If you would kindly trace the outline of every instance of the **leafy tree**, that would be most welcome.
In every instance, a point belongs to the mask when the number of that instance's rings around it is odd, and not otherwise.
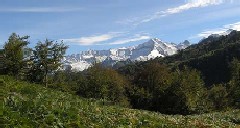
[[[186,67],[185,66],[184,70],[180,71],[177,70],[175,73],[175,79],[172,87],[171,88],[176,96],[178,97],[177,100],[185,102],[184,103],[184,104],[180,110],[183,108],[188,110],[185,111],[188,113],[193,113],[197,112],[202,111],[204,102],[205,102],[204,96],[206,92],[205,88],[204,87],[204,83],[202,79],[201,78],[200,72],[194,69],[190,69]]]
[[[13,33],[9,38],[7,42],[6,42],[4,46],[5,52],[5,61],[6,69],[9,74],[17,76],[20,70],[23,66],[23,50],[22,52],[23,47],[30,43],[28,41],[29,36],[25,36],[21,37],[15,33]]]
[[[138,74],[135,76],[133,84],[134,86],[128,89],[129,90],[129,94],[131,98],[131,102],[135,108],[139,108],[151,110],[158,110],[160,109],[158,105],[159,101],[159,99],[166,89],[167,88],[169,87],[172,81],[172,77],[170,72],[167,68],[167,67],[158,63],[152,62],[144,66],[143,70],[135,74]]]
[[[126,96],[125,95],[125,88],[127,85],[128,84],[124,77],[117,73],[115,70],[101,67],[101,66],[97,64],[87,70],[86,77],[80,76],[78,81],[79,89],[78,94],[82,96],[85,96],[89,98],[104,99],[115,102],[116,103],[120,103],[125,106],[126,105],[128,105],[128,101]]]
[[[225,108],[227,105],[227,100],[228,102],[227,95],[227,91],[225,87],[221,84],[217,85],[214,85],[209,91],[208,95],[208,99],[212,102],[214,109],[220,110],[221,109]]]
[[[43,78],[42,81],[45,85],[47,88],[48,77],[48,73],[53,73],[53,71],[57,70],[61,64],[61,60],[63,57],[68,46],[64,45],[62,41],[60,44],[59,44],[55,42],[55,43],[46,39],[45,42],[38,42],[36,47],[35,45],[35,49],[36,51],[35,54],[35,59],[33,69],[34,70],[41,72]]]

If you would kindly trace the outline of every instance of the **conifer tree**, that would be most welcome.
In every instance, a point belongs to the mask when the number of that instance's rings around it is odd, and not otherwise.
[[[9,38],[7,42],[5,43],[4,47],[5,53],[4,51],[5,57],[5,64],[8,75],[9,74],[17,76],[19,72],[23,65],[23,50],[22,52],[23,47],[30,43],[28,41],[29,36],[25,36],[21,37],[15,33],[12,33]]]
[[[47,88],[48,74],[48,73],[52,73],[56,70],[58,69],[61,64],[61,60],[63,57],[68,46],[67,46],[61,42],[60,44],[56,42],[50,41],[46,39],[45,42],[38,42],[36,47],[35,48],[35,57],[34,66],[35,70],[39,70],[42,74],[42,81],[45,85]]]

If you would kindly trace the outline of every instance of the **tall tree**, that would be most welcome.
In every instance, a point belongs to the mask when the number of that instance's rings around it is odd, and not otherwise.
[[[23,50],[22,52],[23,47],[30,43],[28,41],[29,36],[25,36],[21,37],[15,33],[12,33],[9,38],[7,42],[6,42],[4,46],[5,52],[5,62],[7,73],[17,76],[19,72],[23,65]]]
[[[35,48],[36,52],[35,53],[35,57],[34,66],[35,70],[41,71],[42,75],[43,73],[43,77],[42,81],[45,85],[47,88],[48,74],[58,69],[61,64],[61,60],[63,57],[68,46],[66,46],[62,41],[60,44],[56,42],[52,41],[50,41],[46,39],[45,42],[38,42],[36,47]]]
[[[240,62],[236,57],[231,63],[231,76],[232,78],[230,82],[229,83],[228,92],[228,96],[230,100],[230,104],[234,106],[236,106],[236,104],[239,108],[240,104]]]
[[[181,71],[177,70],[175,73],[174,78],[175,79],[171,88],[170,92],[172,91],[174,95],[176,95],[175,99],[172,100],[175,102],[180,102],[178,101],[185,103],[180,106],[177,106],[180,108],[172,107],[172,108],[176,109],[181,110],[183,114],[186,114],[199,112],[204,111],[206,106],[204,106],[204,103],[206,103],[205,98],[206,90],[204,87],[204,83],[202,79],[201,78],[200,72],[195,69],[190,69],[187,67],[183,67],[185,68]]]

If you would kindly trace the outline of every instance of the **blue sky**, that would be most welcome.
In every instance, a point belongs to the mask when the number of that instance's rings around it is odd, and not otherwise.
[[[0,0],[0,45],[7,41],[10,34],[14,32],[21,36],[26,35],[30,35],[30,46],[34,46],[39,41],[44,41],[46,38],[59,41],[63,40],[69,47],[67,54],[78,53],[83,50],[94,49],[105,49],[136,45],[146,41],[152,38],[158,38],[167,42],[173,42],[177,44],[187,39],[193,43],[197,43],[202,38],[207,36],[212,33],[221,33],[229,29],[235,29],[240,30],[240,0],[40,0]]]

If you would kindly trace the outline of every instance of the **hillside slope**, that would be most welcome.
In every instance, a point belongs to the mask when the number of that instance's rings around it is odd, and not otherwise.
[[[231,61],[235,58],[240,60],[240,31],[235,31],[235,30],[228,34],[228,35],[216,37],[210,36],[207,38],[202,40],[198,43],[190,46],[185,49],[181,50],[175,55],[169,56],[162,58],[158,58],[145,62],[141,62],[125,66],[118,69],[119,72],[125,75],[133,75],[141,71],[143,66],[149,64],[147,63],[155,62],[168,65],[169,68],[177,68],[181,69],[185,66],[195,69],[201,72],[203,79],[205,83],[208,87],[214,85],[212,84],[216,84],[227,83],[231,79],[230,74],[231,73],[230,66]]]
[[[15,127],[62,127],[238,127],[240,122],[240,110],[234,110],[223,112],[219,112],[208,114],[186,116],[176,115],[164,115],[159,113],[140,110],[129,109],[116,106],[112,106],[105,104],[101,101],[97,101],[92,99],[84,99],[72,94],[42,87],[41,85],[31,84],[14,80],[8,76],[0,76],[0,82],[3,93],[4,104],[2,113],[3,115],[1,122],[2,126],[10,127],[14,126]]]

